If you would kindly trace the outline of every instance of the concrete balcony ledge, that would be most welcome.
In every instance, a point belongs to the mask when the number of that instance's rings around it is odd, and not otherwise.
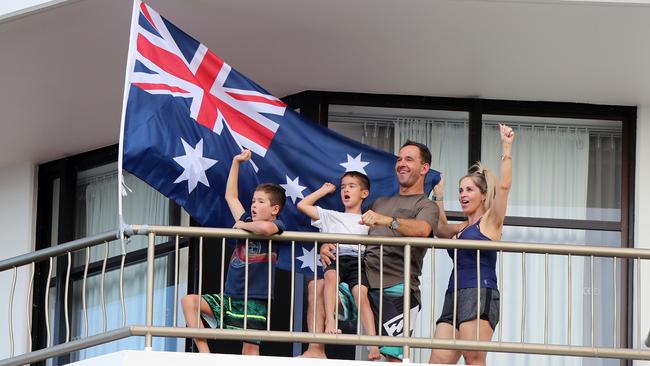
[[[225,354],[206,354],[175,352],[141,351],[126,350],[100,356],[69,364],[76,366],[138,366],[145,365],[168,366],[188,365],[197,366],[232,365],[299,366],[309,365],[314,366],[342,366],[349,365],[364,366],[377,365],[377,362],[349,360],[317,359],[264,356],[249,356]],[[409,363],[409,365],[422,365],[424,364]]]

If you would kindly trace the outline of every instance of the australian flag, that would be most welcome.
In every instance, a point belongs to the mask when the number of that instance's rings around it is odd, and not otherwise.
[[[248,148],[254,153],[251,162],[241,165],[239,181],[239,197],[244,207],[249,207],[253,192],[258,183],[270,182],[280,184],[286,191],[287,201],[280,216],[289,230],[313,231],[309,219],[297,210],[296,205],[300,199],[317,189],[326,181],[336,184],[345,171],[361,171],[371,180],[371,195],[366,201],[365,209],[376,197],[397,194],[398,186],[394,170],[395,156],[344,137],[307,120],[261,87],[238,72],[210,51],[207,47],[183,32],[144,3],[136,1],[132,20],[125,103],[122,147],[124,168],[185,208],[192,217],[203,225],[215,227],[232,227],[234,222],[224,198],[225,186],[233,156]],[[314,271],[313,243],[296,248],[296,270]],[[333,194],[317,202],[322,207],[339,210],[343,209],[339,194]],[[291,269],[290,246],[281,246],[278,267]],[[428,189],[439,180],[439,174],[433,170],[428,176]]]

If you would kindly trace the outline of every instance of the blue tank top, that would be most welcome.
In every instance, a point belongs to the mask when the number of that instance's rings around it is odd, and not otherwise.
[[[473,250],[459,249],[457,253],[458,289],[469,288],[477,288],[477,266],[476,262],[477,256],[477,251]],[[480,262],[481,288],[490,288],[497,289],[496,263],[497,255],[497,251],[490,251],[482,250],[480,253]],[[480,219],[475,223],[470,225],[458,234],[458,239],[473,240],[492,240],[480,232]],[[454,272],[452,268],[447,291],[449,292],[454,291]],[[448,253],[453,262],[454,254],[454,249],[448,249]]]

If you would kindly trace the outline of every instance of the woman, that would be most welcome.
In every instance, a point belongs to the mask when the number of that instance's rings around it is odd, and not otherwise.
[[[454,238],[472,240],[490,240],[497,241],[501,239],[508,198],[512,177],[512,162],[511,147],[514,137],[513,129],[503,124],[499,124],[502,147],[500,178],[498,182],[492,173],[482,167],[479,163],[471,167],[467,175],[459,180],[459,201],[467,220],[459,224],[448,224],[441,198],[444,184],[443,179],[434,189],[435,200],[440,209],[440,218],[436,236],[443,238]],[[476,250],[457,250],[457,279],[452,270],[441,316],[437,321],[437,326],[434,337],[445,339],[455,339],[477,340],[476,330],[478,321],[479,333],[478,338],[482,341],[490,341],[499,318],[499,294],[496,275],[496,251],[480,251],[480,316],[477,320],[477,279]],[[462,354],[466,364],[485,365],[487,352],[433,349],[429,362],[455,364]],[[454,291],[457,280],[457,309],[454,330]],[[451,249],[447,251],[453,260],[455,251]]]

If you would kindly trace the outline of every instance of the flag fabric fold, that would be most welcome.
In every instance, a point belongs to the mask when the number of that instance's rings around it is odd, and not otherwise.
[[[296,203],[327,181],[337,184],[343,172],[354,170],[364,172],[371,180],[371,193],[364,205],[366,209],[376,197],[396,194],[399,188],[394,172],[395,156],[359,143],[309,121],[220,59],[205,46],[183,32],[144,3],[137,1],[134,11],[125,93],[125,111],[123,120],[122,167],[186,209],[193,218],[204,226],[231,227],[234,222],[224,198],[225,185],[233,156],[246,148],[254,152],[252,162],[243,164],[240,171],[239,197],[244,207],[249,207],[253,192],[258,183],[270,182],[279,184],[286,190],[287,201],[280,217],[286,224],[288,230],[315,231],[308,218],[297,210]],[[294,259],[297,271],[314,271],[313,243],[297,246]],[[343,210],[338,192],[322,199],[317,204],[330,209]],[[291,269],[290,245],[281,245],[278,266],[285,269]],[[426,179],[428,190],[439,180],[439,173],[432,170]]]

